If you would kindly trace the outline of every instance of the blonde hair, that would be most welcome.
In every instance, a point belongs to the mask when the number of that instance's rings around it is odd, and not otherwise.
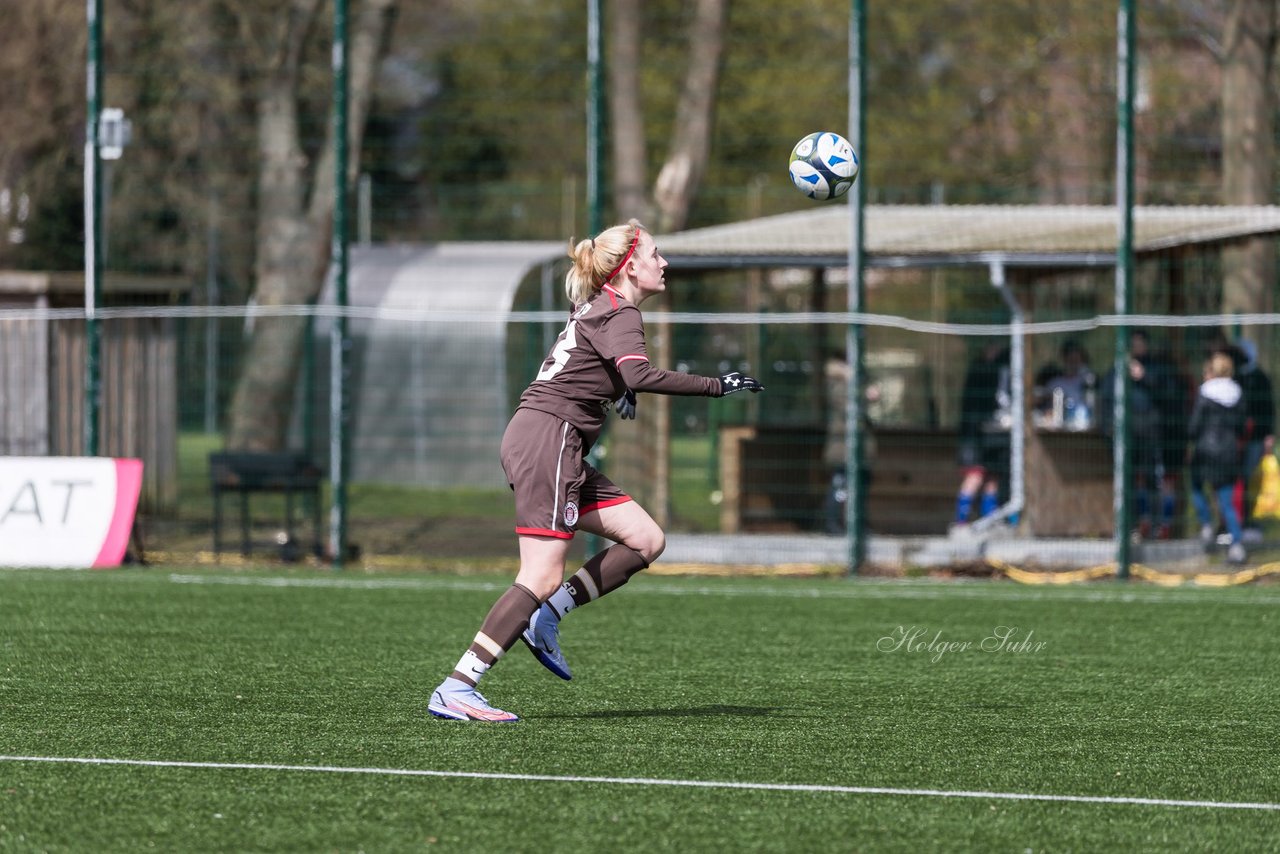
[[[1232,377],[1234,369],[1234,364],[1230,355],[1222,352],[1215,352],[1210,358],[1208,365],[1208,373],[1210,377],[1217,378],[1228,378]]]
[[[573,262],[565,278],[565,292],[570,302],[577,306],[588,302],[609,280],[617,277],[645,227],[634,218],[625,223],[608,228],[592,239],[584,239],[571,246],[568,254]]]

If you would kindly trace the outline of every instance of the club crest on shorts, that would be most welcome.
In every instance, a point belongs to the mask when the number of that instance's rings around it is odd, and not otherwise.
[[[564,519],[566,526],[571,527],[575,526],[579,517],[579,510],[576,502],[570,501],[565,503],[564,514]]]

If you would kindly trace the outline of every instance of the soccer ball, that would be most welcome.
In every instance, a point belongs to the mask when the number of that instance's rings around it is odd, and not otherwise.
[[[859,167],[857,156],[848,140],[835,132],[815,132],[804,137],[796,143],[790,155],[789,170],[794,186],[811,199],[822,200],[839,197],[847,192],[857,178]]]

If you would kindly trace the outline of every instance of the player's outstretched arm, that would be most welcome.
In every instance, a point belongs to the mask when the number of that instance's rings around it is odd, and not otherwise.
[[[633,392],[644,392],[674,395],[697,395],[713,397],[720,397],[741,391],[757,393],[763,389],[763,385],[756,379],[736,371],[727,373],[720,377],[708,377],[653,368],[646,360],[635,359],[620,364],[619,368],[628,389]]]

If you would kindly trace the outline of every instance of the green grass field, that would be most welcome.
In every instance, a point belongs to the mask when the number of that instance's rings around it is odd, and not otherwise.
[[[425,715],[426,694],[456,661],[507,578],[150,568],[103,572],[0,571],[0,850],[47,850],[849,851],[1276,850],[1280,843],[1280,644],[1275,643],[1280,587],[1176,591],[1121,583],[1056,589],[978,582],[638,578],[627,588],[566,618],[563,643],[577,678],[561,683],[517,646],[481,686],[491,701],[526,717],[508,727],[442,722]],[[137,765],[36,760],[128,759]]]

